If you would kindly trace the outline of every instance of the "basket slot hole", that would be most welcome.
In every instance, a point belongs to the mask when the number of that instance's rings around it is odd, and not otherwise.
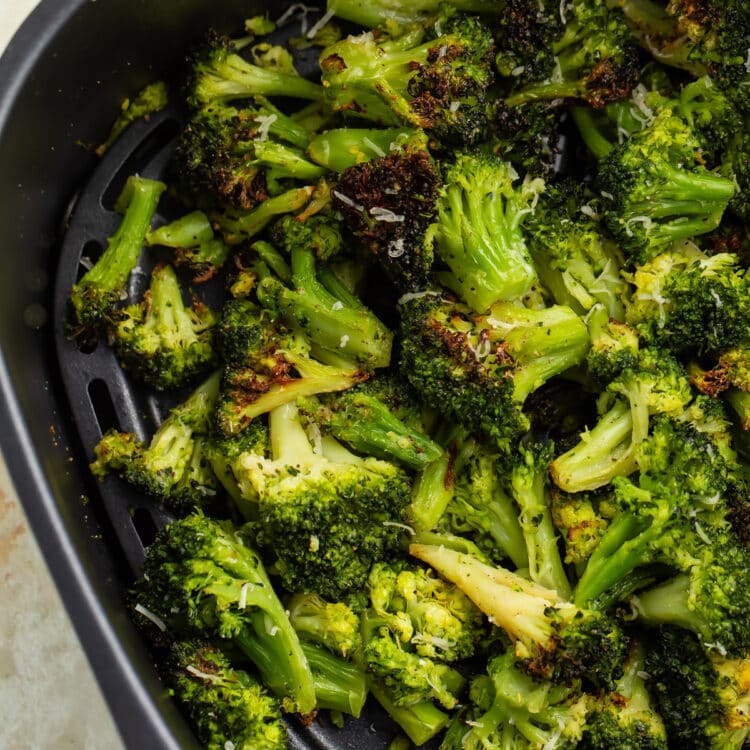
[[[98,424],[102,435],[111,429],[121,430],[117,413],[106,382],[101,379],[95,379],[89,383],[88,390],[89,398]]]
[[[147,508],[139,507],[132,510],[132,517],[133,525],[144,547],[148,547],[154,540],[158,531],[158,527]]]
[[[113,210],[116,202],[129,176],[148,172],[147,168],[163,148],[169,144],[178,134],[180,127],[178,122],[173,119],[167,119],[157,125],[148,135],[133,151],[116,173],[108,185],[102,197],[102,206],[108,210]]]

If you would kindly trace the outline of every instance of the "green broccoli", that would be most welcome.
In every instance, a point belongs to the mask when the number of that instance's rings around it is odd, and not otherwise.
[[[603,304],[610,318],[621,321],[625,315],[623,299],[627,284],[621,273],[625,260],[616,243],[606,235],[601,225],[597,200],[587,200],[582,186],[571,181],[550,185],[541,196],[535,210],[524,223],[528,246],[538,275],[551,294],[556,303],[567,305],[580,314],[585,314],[597,304]]]
[[[136,266],[160,197],[167,186],[162,182],[138,176],[130,176],[115,204],[116,211],[124,215],[115,233],[108,239],[107,247],[102,254],[71,289],[70,298],[75,314],[75,322],[71,324],[73,333],[85,343],[95,338],[118,318],[118,306],[126,295],[126,286],[129,276]]]
[[[647,345],[663,347],[675,353],[695,352],[699,354],[731,348],[750,337],[750,282],[734,255],[726,252],[708,256],[689,244],[662,253],[636,268],[628,277],[634,287],[627,302],[626,320]]]
[[[638,366],[639,338],[635,330],[625,322],[611,318],[605,306],[599,302],[591,308],[586,318],[591,344],[586,360],[587,371],[598,384],[605,386],[614,380],[625,370]]]
[[[118,320],[112,327],[113,346],[120,364],[136,378],[158,390],[174,389],[186,385],[215,367],[217,363],[212,340],[217,317],[209,307],[195,300],[190,307],[184,303],[182,290],[174,269],[169,265],[158,265],[152,270],[149,288],[141,302],[124,308]]]
[[[663,351],[655,348],[640,349],[635,364],[624,368],[607,386],[600,399],[600,416],[594,426],[582,432],[578,444],[554,459],[550,467],[553,480],[557,486],[570,493],[596,489],[610,483],[616,476],[627,476],[637,469],[636,450],[648,434],[651,416],[658,414],[676,414],[686,407],[693,397],[688,374],[680,362]]]
[[[442,447],[428,437],[421,428],[407,424],[398,417],[386,402],[379,397],[379,377],[375,376],[361,384],[341,392],[322,395],[316,399],[299,399],[298,405],[303,413],[316,426],[344,443],[356,452],[394,462],[408,469],[421,470],[444,454]]]
[[[590,704],[582,740],[577,747],[581,750],[612,750],[616,748],[626,750],[668,750],[667,735],[664,724],[649,694],[650,676],[645,669],[646,659],[651,657],[642,643],[634,643],[625,665],[625,671],[612,692]]]
[[[239,482],[243,495],[258,505],[257,542],[277,557],[276,567],[286,588],[291,591],[314,592],[335,600],[361,590],[373,563],[396,551],[409,497],[409,482],[404,472],[392,464],[370,457],[358,458],[338,444],[325,441],[315,449],[306,435],[295,404],[289,403],[271,410],[269,417],[272,458],[248,454],[241,459]]]
[[[165,678],[171,693],[178,701],[199,739],[208,750],[224,750],[229,745],[239,750],[284,750],[287,746],[287,733],[277,701],[245,671],[235,670],[224,654],[213,645],[199,641],[178,641],[171,646],[164,665]]]
[[[320,59],[321,73],[326,99],[333,110],[364,118],[386,126],[408,125],[424,129],[441,140],[471,145],[481,138],[487,122],[487,90],[493,81],[492,59],[493,41],[491,31],[475,16],[449,13],[428,26],[410,25],[401,36],[374,35],[370,32],[348,37],[323,50]]]
[[[183,515],[195,508],[212,508],[216,503],[220,486],[209,461],[208,436],[214,407],[219,393],[220,377],[218,372],[213,374],[194,390],[188,398],[172,410],[156,431],[147,445],[139,440],[135,434],[110,429],[95,447],[95,460],[90,466],[92,472],[100,481],[110,474],[121,477],[140,491],[161,501],[173,510]]]
[[[178,637],[205,637],[236,645],[256,666],[264,684],[281,699],[284,710],[307,714],[316,708],[316,699],[313,675],[298,638],[275,591],[258,554],[248,545],[246,534],[228,521],[212,520],[201,514],[194,514],[169,524],[158,533],[147,554],[142,577],[137,583],[134,594],[138,607],[159,618],[168,632]]]
[[[554,592],[500,567],[486,565],[474,557],[442,546],[412,544],[409,549],[411,554],[430,565],[442,576],[456,584],[488,617],[493,625],[504,630],[513,642],[516,663],[529,674],[570,686],[582,678],[603,688],[611,688],[622,674],[622,664],[628,649],[627,637],[617,623],[601,612],[579,607],[562,599]]]
[[[701,145],[692,128],[668,109],[656,113],[650,126],[616,146],[600,163],[596,184],[605,199],[604,221],[628,257],[638,263],[646,262],[674,242],[710,232],[718,226],[730,200],[735,192],[734,180],[706,169],[701,163]]]
[[[441,183],[439,172],[423,136],[418,135],[399,144],[382,156],[350,167],[343,171],[332,193],[332,205],[342,215],[345,225],[364,245],[400,291],[409,293],[425,289],[434,261],[434,251],[431,244],[426,241],[425,234],[436,215],[436,203]]]
[[[484,315],[477,315],[468,307],[434,292],[402,300],[401,371],[426,403],[440,403],[450,417],[475,432],[491,438],[501,450],[506,450],[529,428],[529,420],[521,410],[527,397],[549,379],[583,362],[589,347],[588,333],[585,324],[569,307],[557,306],[533,310],[510,302],[498,302]]]
[[[467,13],[478,13],[495,14],[497,7],[495,0],[451,0],[447,3],[436,0],[377,0],[365,3],[360,0],[328,0],[327,4],[328,10],[334,12],[337,17],[368,27],[374,27],[394,23],[407,25],[424,22],[432,19],[444,10],[445,6]]]
[[[562,6],[550,0],[537,3],[532,7],[521,0],[509,0],[503,12],[499,13],[496,37],[498,49],[496,60],[497,68],[508,84],[509,92],[505,99],[506,105],[513,106],[536,100],[582,99],[594,107],[602,107],[606,102],[626,98],[639,80],[639,62],[636,44],[620,11],[611,9],[602,0],[575,0]]]
[[[311,356],[311,345],[305,337],[298,333],[292,333],[274,320],[268,311],[260,309],[252,301],[239,299],[225,301],[216,332],[216,346],[224,364],[221,393],[216,411],[216,425],[223,435],[237,435],[255,419],[282,404],[292,402],[299,397],[346,389],[366,379],[367,375],[353,365],[339,366],[323,364]]]
[[[515,655],[511,649],[489,661],[486,674],[478,674],[471,683],[469,705],[458,714],[449,727],[440,746],[440,750],[504,750],[509,747],[518,750],[543,750],[551,747],[567,750],[577,747],[585,725],[588,701],[577,689],[552,684],[548,681],[536,679],[517,668]]]
[[[493,157],[460,152],[445,170],[444,183],[437,205],[437,218],[427,231],[427,241],[433,245],[435,254],[449,267],[451,273],[438,273],[438,278],[476,312],[484,313],[495,301],[521,299],[536,282],[536,273],[521,228],[526,216],[532,212],[544,185],[541,180],[528,178],[517,184],[518,175],[510,164]]]
[[[286,96],[311,100],[322,100],[323,90],[319,84],[307,80],[296,74],[266,68],[247,62],[239,53],[243,45],[242,41],[236,41],[211,29],[201,41],[190,50],[188,60],[190,71],[185,86],[187,103],[196,110],[215,102],[226,102],[260,96]]]
[[[287,603],[290,622],[301,638],[317,643],[346,659],[350,659],[360,653],[362,648],[362,641],[360,629],[360,617],[344,602],[331,602],[324,600],[318,593],[294,594]]]
[[[707,649],[694,635],[675,628],[663,628],[658,632],[646,662],[646,669],[650,677],[649,681],[668,732],[671,746],[687,750],[742,750],[750,733],[750,660],[743,655],[739,658],[728,658],[719,651]]]

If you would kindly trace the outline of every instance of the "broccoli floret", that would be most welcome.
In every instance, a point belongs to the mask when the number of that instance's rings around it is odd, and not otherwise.
[[[750,661],[744,655],[739,658],[728,658],[715,650],[708,650],[694,635],[675,628],[663,628],[658,632],[646,662],[646,669],[650,676],[650,684],[666,726],[671,746],[687,750],[740,750],[750,734]]]
[[[560,554],[558,534],[553,522],[550,507],[551,503],[549,489],[549,467],[553,453],[553,445],[530,442],[521,445],[513,452],[508,469],[510,491],[519,508],[519,520],[527,550],[529,578],[543,587],[556,591],[559,596],[565,599],[570,597],[571,589]]]
[[[608,527],[615,510],[610,491],[567,493],[554,486],[551,490],[550,511],[555,525],[564,541],[566,553],[564,562],[580,566],[586,562],[601,540]]]
[[[72,333],[85,343],[95,338],[118,317],[118,307],[126,293],[126,285],[130,274],[136,266],[160,197],[166,187],[165,183],[138,176],[130,176],[116,202],[115,209],[124,216],[115,233],[108,239],[107,247],[95,263],[71,289],[70,298],[75,314],[75,322],[71,323]]]
[[[587,699],[576,690],[531,677],[518,669],[515,663],[515,656],[512,649],[491,659],[487,667],[487,673],[476,676],[471,685],[469,706],[458,714],[448,729],[440,746],[440,750],[504,750],[510,748],[521,750],[539,750],[550,747],[568,750],[578,746],[586,720]]]
[[[610,9],[602,0],[576,0],[562,7],[553,1],[540,2],[531,9],[527,3],[511,0],[500,16],[497,37],[498,52],[496,61],[499,72],[510,80],[510,94],[505,98],[508,105],[513,106],[534,100],[581,99],[595,107],[627,97],[638,81],[639,63],[636,44],[620,11]]]
[[[457,474],[454,461],[455,492],[446,509],[442,524],[458,534],[469,534],[487,555],[499,561],[505,558],[509,558],[517,569],[530,567],[526,541],[519,519],[519,510],[513,499],[500,482],[499,458],[478,442],[470,439],[467,445],[461,446],[461,452],[469,454],[460,461],[466,465]]]
[[[628,649],[627,637],[617,623],[601,612],[578,607],[560,598],[556,593],[502,568],[489,566],[471,556],[440,546],[413,544],[409,548],[411,554],[432,566],[441,575],[464,591],[487,616],[492,624],[504,630],[513,641],[516,663],[526,672],[557,683],[568,684],[584,679],[604,688],[611,688],[622,674],[622,664]]]
[[[348,659],[360,653],[362,646],[359,617],[345,602],[329,602],[314,592],[307,594],[295,594],[287,603],[290,621],[297,632],[303,639],[318,643],[333,652]]]
[[[323,395],[316,399],[299,400],[298,405],[306,416],[325,433],[329,433],[358,453],[390,461],[416,471],[424,468],[443,455],[443,448],[426,435],[423,430],[404,423],[378,395],[378,376],[350,389],[334,394]]]
[[[430,243],[425,242],[425,234],[436,215],[436,203],[441,182],[440,176],[423,138],[417,136],[382,156],[348,168],[343,172],[332,194],[333,205],[342,215],[349,230],[361,240],[401,292],[413,292],[425,288],[434,260],[434,252]]]
[[[136,584],[135,598],[139,606],[161,619],[168,632],[176,636],[199,636],[234,643],[255,664],[265,685],[281,699],[285,710],[308,714],[317,706],[313,676],[296,634],[275,591],[258,554],[248,545],[246,535],[229,521],[212,520],[200,514],[194,514],[165,526],[148,549],[143,576]]]
[[[274,409],[269,416],[272,456],[268,459],[248,453],[241,461],[240,485],[244,496],[258,504],[257,539],[259,544],[278,557],[276,566],[286,588],[291,591],[316,593],[335,600],[358,591],[364,586],[371,565],[397,549],[409,494],[409,483],[406,475],[393,464],[370,457],[358,458],[335,442],[322,441],[322,452],[315,452],[305,432],[295,404],[286,404]]]
[[[404,25],[425,22],[443,12],[446,6],[463,12],[495,14],[498,8],[494,0],[451,0],[447,3],[437,0],[377,0],[373,2],[363,3],[356,0],[328,0],[327,7],[338,17],[368,27],[382,26],[394,23]]]
[[[305,248],[313,250],[316,258],[321,261],[326,261],[338,255],[343,253],[343,243],[341,223],[330,213],[318,213],[301,220],[290,215],[283,216],[274,226],[271,231],[271,237],[274,243],[286,251],[287,256],[291,256],[296,248]]]
[[[630,259],[638,263],[649,260],[674,242],[710,232],[718,226],[726,208],[735,191],[734,181],[706,169],[700,162],[701,144],[690,127],[667,108],[657,113],[651,125],[614,148],[600,163],[596,182],[601,193],[611,196],[603,205],[606,210],[604,216],[605,223]]]
[[[112,328],[113,346],[120,364],[136,378],[159,390],[173,389],[185,385],[216,366],[216,358],[212,342],[217,317],[209,307],[196,300],[189,306],[184,303],[181,288],[174,269],[169,265],[159,265],[153,269],[149,288],[141,302],[124,308],[118,321]]]
[[[595,425],[583,432],[579,443],[555,459],[551,465],[551,474],[556,485],[567,492],[577,492],[596,489],[605,485],[618,476],[627,476],[637,469],[636,450],[648,434],[651,416],[658,414],[677,414],[690,402],[693,396],[688,374],[680,362],[659,349],[646,348],[639,351],[636,364],[622,370],[608,385],[600,400],[600,416]]]
[[[345,38],[322,51],[320,59],[321,72],[326,98],[333,110],[365,118],[386,126],[405,124],[424,129],[442,140],[470,145],[482,137],[487,121],[487,89],[493,83],[492,56],[494,43],[490,30],[475,16],[449,13],[428,27],[412,24],[401,36],[391,37],[371,32]]]
[[[623,321],[625,313],[622,299],[627,285],[621,274],[624,258],[616,243],[604,233],[599,219],[597,201],[588,201],[581,185],[571,182],[564,182],[549,186],[541,196],[535,210],[525,222],[524,229],[536,270],[542,282],[550,292],[556,303],[567,305],[580,314],[586,313],[598,303],[604,305],[610,318]]]
[[[706,546],[722,539],[726,530],[726,508],[721,499],[727,487],[727,467],[711,440],[688,423],[661,417],[654,424],[651,435],[641,443],[636,452],[636,462],[640,471],[637,483],[623,477],[615,477],[612,499],[616,512],[600,542],[591,555],[576,588],[574,601],[580,606],[589,605],[640,566],[652,563],[663,563],[679,570],[688,570],[699,560]]]
[[[688,570],[637,595],[631,602],[639,620],[648,625],[674,625],[694,632],[706,646],[715,648],[731,657],[744,657],[750,649],[750,625],[746,616],[750,602],[750,561],[747,548],[739,543],[730,534],[705,548],[703,556]]]
[[[678,0],[664,4],[648,0],[618,0],[617,4],[621,7],[638,39],[655,59],[666,65],[682,69],[697,76],[709,73],[720,87],[740,104],[746,107],[749,100],[741,85],[746,79],[747,41],[750,36],[750,14],[744,0]]]
[[[221,394],[216,412],[216,425],[223,435],[238,435],[254,419],[280,405],[294,401],[299,397],[346,389],[366,379],[367,375],[352,365],[338,366],[322,364],[310,355],[310,343],[300,334],[292,333],[274,321],[268,311],[260,310],[252,301],[239,299],[225,302],[216,332],[216,347],[224,363]]]
[[[123,100],[120,106],[120,112],[112,127],[108,136],[95,150],[96,155],[102,157],[128,126],[140,119],[148,120],[150,116],[162,110],[168,105],[169,93],[167,85],[164,81],[156,81],[147,85],[131,99],[127,98]]]
[[[434,293],[403,300],[401,307],[402,322],[401,370],[426,403],[441,404],[449,416],[472,431],[492,438],[502,450],[507,450],[530,425],[521,408],[528,396],[550,378],[582,362],[588,350],[589,342],[585,324],[571,309],[562,306],[531,310],[509,302],[496,302],[485,316],[478,316],[466,306]]]
[[[626,663],[624,675],[616,684],[613,692],[590,704],[581,744],[576,746],[582,750],[612,750],[616,748],[631,750],[667,750],[667,735],[664,724],[650,696],[646,679],[650,679],[645,669],[646,650],[642,643],[636,643],[633,647]]]
[[[750,282],[733,254],[725,253],[708,256],[690,244],[660,254],[635,269],[629,277],[633,288],[627,304],[626,321],[632,326],[647,345],[663,347],[675,353],[695,352],[699,354],[731,348],[750,336]]]
[[[286,236],[290,244],[291,288],[270,274],[261,279],[257,291],[259,302],[266,308],[281,316],[292,328],[298,331],[309,341],[315,357],[332,366],[348,364],[367,372],[390,365],[393,334],[383,322],[331,272],[324,270],[315,257],[315,248],[305,243],[305,232]]]
[[[287,746],[287,733],[277,701],[266,693],[265,689],[245,671],[234,669],[225,655],[213,645],[194,640],[176,642],[171,647],[164,664],[165,679],[200,740],[208,750],[224,750],[229,743],[238,750],[284,750]]]
[[[213,409],[218,397],[220,380],[219,373],[214,373],[205,381],[183,402],[171,410],[169,415],[161,424],[147,445],[131,433],[109,430],[95,447],[95,460],[90,467],[93,474],[100,480],[111,474],[121,477],[140,491],[158,499],[180,514],[184,514],[196,507],[211,508],[218,498],[219,483],[211,467],[207,442]]]
[[[309,81],[295,73],[284,72],[253,65],[239,55],[243,42],[235,42],[225,35],[211,29],[201,41],[191,49],[188,58],[190,70],[185,86],[187,103],[196,110],[209,104],[250,98],[254,96],[286,96],[319,101],[323,96],[323,89],[319,84]]]
[[[587,371],[599,385],[605,386],[620,375],[625,369],[637,367],[638,362],[639,340],[636,331],[626,323],[610,318],[606,308],[601,304],[597,304],[590,311],[586,318],[591,342],[591,347],[586,359]]]
[[[450,273],[437,273],[440,281],[455,292],[476,312],[483,313],[496,301],[520,299],[530,290],[536,280],[536,273],[521,230],[522,224],[535,205],[544,184],[540,179],[527,178],[515,185],[518,175],[510,164],[487,155],[460,153],[445,171],[444,184],[437,205],[437,219],[428,229],[427,239],[434,247],[435,252],[450,269]]]

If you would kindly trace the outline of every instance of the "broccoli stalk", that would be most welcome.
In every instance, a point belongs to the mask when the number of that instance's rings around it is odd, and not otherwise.
[[[521,446],[512,460],[510,471],[510,489],[519,509],[518,519],[526,547],[530,579],[544,587],[553,590],[564,599],[569,599],[571,590],[559,551],[559,541],[550,510],[551,501],[548,488],[549,464],[552,457],[552,445],[536,444]]]
[[[617,624],[599,612],[578,607],[562,599],[554,592],[500,567],[489,566],[471,556],[440,546],[412,544],[409,549],[411,554],[432,566],[442,576],[456,584],[488,617],[493,625],[503,629],[514,643],[516,662],[528,673],[569,685],[582,677],[602,687],[611,688],[622,672],[622,662],[627,651],[627,639]]]
[[[543,186],[541,179],[526,179],[519,185],[513,185],[518,176],[510,164],[485,156],[459,154],[446,173],[444,186],[437,204],[437,219],[427,231],[428,241],[434,243],[436,253],[450,268],[451,273],[439,273],[438,278],[461,297],[463,301],[478,313],[484,313],[495,301],[520,299],[529,291],[537,277],[521,229],[524,218],[534,206]]]
[[[287,746],[287,734],[277,702],[246,672],[234,669],[225,655],[213,645],[193,640],[176,642],[171,647],[164,666],[165,678],[203,745],[212,750],[219,750],[231,744],[237,750],[284,750]]]
[[[187,84],[187,102],[194,110],[215,102],[223,102],[260,96],[286,96],[318,101],[322,99],[323,91],[320,85],[307,80],[296,74],[263,67],[249,63],[237,53],[242,45],[234,42],[229,38],[212,30],[191,52],[189,58],[190,78]]]
[[[426,21],[443,10],[443,3],[438,0],[391,0],[377,0],[373,2],[365,2],[361,0],[328,0],[326,7],[338,17],[369,28],[386,25],[388,23],[405,24],[420,23]],[[494,14],[498,8],[494,0],[451,0],[450,7],[463,12]]]
[[[312,137],[305,152],[312,161],[330,170],[340,173],[351,167],[368,162],[376,158],[382,158],[405,142],[417,137],[417,130],[406,128],[335,128]]]
[[[210,466],[206,441],[214,407],[219,395],[220,375],[217,371],[197,387],[187,399],[171,411],[169,415],[161,424],[147,445],[138,440],[135,434],[109,430],[95,447],[95,460],[90,466],[92,473],[101,480],[111,473],[121,477],[140,491],[160,500],[174,510],[183,514],[195,507],[211,506],[216,499],[219,484]]]
[[[122,311],[122,315],[112,330],[113,346],[121,366],[138,379],[158,390],[166,390],[183,386],[215,366],[216,360],[212,340],[216,317],[208,307],[197,302],[187,307],[183,301],[182,291],[174,269],[169,265],[159,265],[153,269],[149,289],[141,303],[129,306]]]
[[[256,666],[265,685],[281,698],[284,709],[305,714],[312,712],[316,706],[315,686],[312,671],[293,628],[258,555],[246,542],[243,532],[228,521],[212,520],[200,514],[195,514],[169,524],[160,531],[149,548],[144,566],[144,576],[136,585],[136,597],[139,605],[160,618],[169,632],[179,636],[186,635],[225,639],[239,647]]]
[[[76,318],[74,333],[85,338],[98,335],[104,327],[117,318],[116,307],[123,299],[130,274],[136,266],[160,197],[166,187],[165,183],[141,177],[130,176],[116,203],[115,209],[124,216],[115,233],[108,239],[107,247],[100,257],[73,287],[70,296]]]

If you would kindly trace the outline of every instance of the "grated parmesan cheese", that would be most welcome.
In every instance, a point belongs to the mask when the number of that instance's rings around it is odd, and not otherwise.
[[[329,23],[335,15],[335,10],[329,9],[310,29],[305,36],[309,39],[313,39],[316,35],[325,25]]]
[[[271,126],[278,120],[278,116],[272,113],[272,114],[265,116],[259,115],[253,119],[259,123],[258,134],[258,141],[267,141]]]
[[[377,221],[382,221],[391,223],[402,222],[405,220],[405,216],[397,214],[389,209],[382,207],[376,207],[371,208],[369,212]]]
[[[163,620],[156,615],[144,606],[139,603],[134,607],[135,611],[141,614],[155,624],[163,633],[167,630],[166,625]]]

